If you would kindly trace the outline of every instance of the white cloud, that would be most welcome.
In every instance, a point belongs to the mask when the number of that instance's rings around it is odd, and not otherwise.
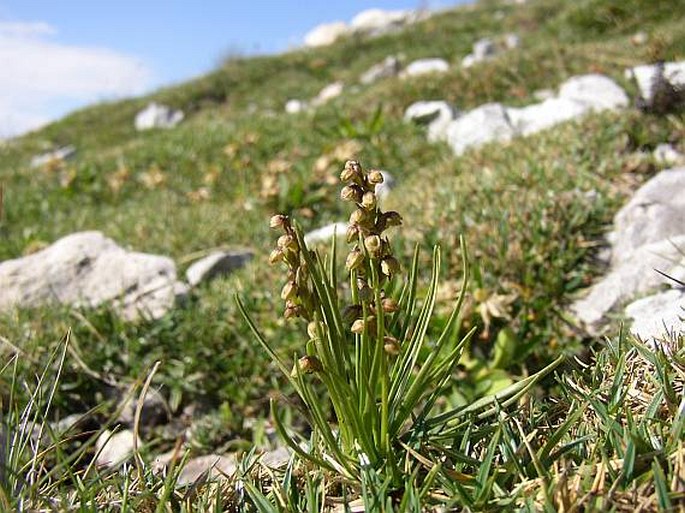
[[[52,38],[57,32],[53,26],[43,22],[0,22],[0,63],[2,74],[0,82],[0,138],[14,135],[41,125],[70,108],[103,99],[142,93],[152,83],[152,74],[141,60],[108,49],[68,45],[56,42]]]

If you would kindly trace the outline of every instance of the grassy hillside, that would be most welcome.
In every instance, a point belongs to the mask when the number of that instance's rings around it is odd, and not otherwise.
[[[131,383],[143,379],[157,360],[162,362],[153,379],[177,416],[190,404],[203,414],[190,445],[193,454],[269,445],[259,428],[269,416],[268,397],[292,396],[293,389],[253,338],[231,298],[238,291],[261,328],[285,358],[302,349],[302,326],[280,320],[282,274],[266,263],[275,238],[267,222],[275,211],[294,215],[307,230],[349,217],[349,211],[338,200],[340,170],[348,157],[391,172],[398,182],[384,206],[402,213],[405,227],[394,236],[397,256],[407,268],[414,244],[421,246],[420,279],[429,278],[431,246],[443,245],[442,280],[434,331],[444,325],[461,279],[460,235],[465,236],[473,278],[462,317],[464,327],[477,326],[466,364],[455,370],[455,379],[443,391],[440,408],[462,406],[540,369],[561,354],[588,357],[604,343],[587,337],[564,312],[571,299],[600,272],[593,262],[602,235],[616,210],[637,187],[657,171],[648,150],[667,140],[683,147],[685,124],[682,113],[665,117],[646,115],[632,109],[590,116],[508,144],[493,144],[456,158],[446,144],[429,144],[422,129],[402,121],[403,110],[413,101],[445,99],[464,111],[491,100],[517,106],[533,102],[536,89],[554,88],[572,75],[595,72],[608,75],[636,97],[637,87],[623,77],[624,68],[648,62],[685,59],[685,6],[681,0],[530,0],[523,5],[489,0],[441,13],[401,32],[374,38],[350,37],[330,47],[257,58],[233,58],[208,75],[140,98],[88,107],[46,127],[0,146],[0,180],[5,192],[0,225],[0,260],[26,255],[71,232],[94,229],[135,250],[172,256],[182,272],[198,256],[215,247],[249,247],[256,252],[252,264],[230,276],[194,290],[187,305],[154,322],[124,323],[109,308],[75,311],[60,307],[18,311],[0,316],[1,389],[25,380],[32,385],[1,396],[4,411],[26,401],[36,375],[60,366],[50,357],[68,332],[70,343],[48,421],[89,410],[108,399],[109,382]],[[405,63],[421,57],[443,57],[453,64],[445,74],[403,80],[391,78],[362,87],[358,76],[387,56],[401,54]],[[468,70],[457,65],[476,39],[517,32],[522,45]],[[185,110],[186,120],[173,130],[134,131],[133,116],[152,100]],[[346,83],[343,95],[311,112],[293,115],[283,112],[288,98],[308,99],[336,79]],[[608,437],[605,446],[554,461],[580,467],[624,457],[611,452],[625,441]],[[79,151],[73,160],[43,169],[30,169],[30,158],[46,148],[72,143]],[[524,497],[528,484],[554,498],[559,473],[533,479],[529,467],[519,482],[498,483]],[[548,404],[522,421],[536,445],[548,415],[550,428],[562,422],[555,406]],[[179,433],[161,429],[145,433],[148,455],[172,448]],[[597,435],[611,422],[599,414],[586,428],[563,433],[565,444]],[[582,386],[566,388],[549,377],[540,389],[563,403]],[[643,490],[625,474],[614,482],[656,504],[659,484]],[[493,500],[506,492],[489,490],[471,511],[513,507]],[[469,503],[454,486],[439,482],[449,508]],[[492,365],[498,340],[506,339],[512,350],[505,364]],[[630,39],[637,30],[648,33],[648,43],[635,46]],[[626,359],[617,353],[600,353],[605,362]],[[672,456],[662,454],[656,459],[669,470]],[[594,485],[586,476],[577,488],[589,491]],[[604,387],[595,367],[595,388]],[[533,511],[540,502],[521,500]],[[111,403],[96,415],[106,419]],[[562,373],[571,373],[571,363],[562,365]]]

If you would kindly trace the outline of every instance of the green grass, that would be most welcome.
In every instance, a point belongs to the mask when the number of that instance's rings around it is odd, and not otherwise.
[[[431,247],[439,242],[443,249],[441,276],[446,280],[436,296],[436,322],[427,335],[435,337],[447,321],[460,274],[459,236],[464,235],[472,262],[472,285],[464,306],[463,325],[477,330],[452,386],[444,388],[440,408],[459,408],[544,367],[558,356],[597,350],[598,363],[583,373],[595,376],[585,396],[572,398],[594,407],[603,385],[599,373],[615,353],[601,351],[602,341],[586,339],[564,315],[566,305],[601,271],[592,263],[598,240],[618,208],[640,184],[657,171],[651,159],[638,153],[670,139],[682,146],[685,124],[682,114],[659,118],[629,110],[591,116],[506,145],[491,145],[455,158],[446,145],[427,143],[423,130],[402,122],[403,109],[417,99],[446,99],[464,110],[492,100],[516,106],[532,102],[535,89],[555,87],[575,73],[602,72],[614,78],[634,97],[635,86],[623,78],[623,68],[659,58],[682,59],[685,55],[685,13],[679,0],[643,2],[530,0],[523,7],[490,1],[446,12],[403,32],[372,39],[351,38],[327,48],[257,58],[231,59],[206,76],[135,99],[85,108],[36,132],[0,145],[0,180],[5,192],[0,222],[0,259],[15,258],[77,230],[97,229],[134,250],[170,255],[183,272],[196,253],[220,246],[250,247],[257,256],[247,268],[194,291],[187,306],[156,322],[124,323],[107,307],[75,312],[60,307],[5,313],[0,319],[0,362],[17,366],[15,379],[5,370],[0,376],[2,413],[28,402],[32,387],[16,387],[11,404],[8,391],[12,382],[35,384],[34,376],[61,371],[47,421],[106,404],[99,418],[107,418],[107,380],[133,384],[161,360],[154,380],[178,415],[185,406],[198,404],[210,419],[192,449],[201,454],[226,446],[247,447],[263,438],[254,432],[252,418],[268,418],[268,397],[293,394],[292,387],[254,341],[231,298],[236,291],[278,353],[288,358],[303,345],[299,327],[279,320],[281,275],[266,263],[274,239],[266,224],[274,211],[296,215],[305,230],[348,218],[334,183],[347,157],[391,171],[399,183],[384,207],[401,211],[406,222],[396,241],[396,255],[409,267],[413,245],[420,245],[419,280],[428,280]],[[553,445],[570,448],[554,461],[537,456],[520,468],[502,467],[510,444],[519,454],[530,454],[519,432],[536,433],[531,442],[535,453],[563,423],[559,411],[566,397],[563,373],[561,381],[545,379],[542,389],[558,403],[544,401],[498,427],[475,427],[494,440],[491,464],[476,468],[470,458],[449,469],[478,477],[463,486],[426,467],[416,473],[434,483],[421,490],[409,473],[402,497],[370,471],[363,476],[364,490],[328,482],[326,476],[303,477],[298,462],[286,473],[252,481],[242,496],[283,502],[281,510],[314,508],[328,494],[350,493],[350,498],[387,496],[411,510],[443,493],[447,504],[472,504],[471,509],[495,508],[510,491],[547,490],[522,508],[534,509],[564,487],[554,464],[586,476],[580,487],[589,492],[595,475],[586,470],[606,459],[611,480],[618,475],[608,463],[624,457],[630,442],[627,432],[592,448],[574,423]],[[387,55],[403,53],[405,63],[420,57],[444,57],[455,65],[444,75],[404,81],[391,79],[352,90],[360,74]],[[661,485],[677,475],[678,448],[665,448],[654,458],[642,457],[640,470],[617,480],[622,491],[634,485],[648,500],[665,504],[678,498]],[[457,65],[477,38],[517,31],[522,37],[521,47],[467,71]],[[134,132],[134,114],[152,100],[185,110],[188,119],[171,131]],[[312,113],[286,115],[282,108],[289,98],[308,99],[333,80],[343,80],[346,93]],[[93,477],[87,487],[74,487],[75,477],[54,484],[52,491],[90,493],[94,503],[126,486],[119,475]],[[47,145],[75,144],[77,157],[54,170],[30,170],[29,159]],[[586,435],[593,436],[617,414],[638,434],[648,417],[626,420],[627,412],[617,410],[602,416]],[[239,500],[229,486],[195,502],[187,497],[179,502],[200,509],[214,500]],[[163,486],[151,476],[132,476],[138,505],[151,498],[139,486]],[[149,442],[161,451],[173,447],[173,436],[153,429]],[[72,339],[63,365],[51,357],[68,330]],[[506,297],[506,316],[483,317],[484,308]],[[629,38],[638,29],[650,34],[649,44],[635,48]],[[485,440],[469,457],[482,459],[489,454]],[[356,155],[334,155],[336,149],[345,145]],[[206,188],[209,197],[197,199],[199,189]],[[297,411],[286,408],[286,416],[297,419]],[[326,154],[329,165],[316,164]]]

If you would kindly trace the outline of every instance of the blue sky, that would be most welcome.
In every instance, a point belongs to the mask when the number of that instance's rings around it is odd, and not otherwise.
[[[308,31],[318,24],[339,20],[348,22],[357,13],[368,8],[397,9],[436,8],[456,4],[460,0],[319,0],[315,1],[149,0],[0,0],[0,60],[3,64],[5,77],[0,80],[0,137],[16,134],[62,115],[70,110],[98,100],[141,94],[159,86],[182,81],[210,70],[230,53],[248,54],[280,52],[299,45]]]

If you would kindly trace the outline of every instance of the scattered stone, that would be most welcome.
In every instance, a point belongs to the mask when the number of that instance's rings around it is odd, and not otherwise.
[[[520,37],[516,34],[512,33],[504,34],[503,40],[505,48],[511,50],[519,48],[520,44]]]
[[[327,23],[319,25],[314,28],[305,35],[304,42],[306,47],[318,47],[327,46],[333,43],[340,37],[349,32],[350,29],[346,23],[342,21],[334,21],[336,22]]]
[[[636,80],[642,99],[649,105],[653,104],[658,94],[659,78],[660,74],[673,86],[677,88],[685,88],[685,61],[657,64],[641,65],[626,70],[625,74],[628,79],[632,78]]]
[[[180,110],[172,110],[170,107],[152,102],[143,110],[136,115],[134,124],[137,131],[142,131],[157,128],[162,128],[166,129],[174,127],[184,119],[184,113]]]
[[[399,58],[395,56],[388,56],[381,62],[374,65],[361,75],[360,82],[367,85],[382,79],[398,76],[401,70],[401,63]]]
[[[411,104],[406,110],[404,116],[405,121],[412,121],[418,124],[424,125],[428,125],[428,141],[433,142],[447,139],[447,129],[450,123],[456,118],[457,114],[456,110],[446,102],[442,101],[422,101]]]
[[[45,153],[35,156],[31,159],[30,166],[32,168],[41,168],[56,163],[62,162],[70,159],[74,157],[76,153],[75,147],[71,145],[67,145]]]
[[[379,35],[400,28],[412,20],[415,14],[410,11],[398,10],[369,9],[360,12],[354,16],[350,23],[350,27],[356,32],[360,32],[371,35]]]
[[[678,151],[672,144],[659,144],[654,150],[652,155],[657,164],[667,166],[677,165],[685,163],[685,156]]]
[[[312,105],[317,106],[321,105],[341,95],[343,91],[344,87],[344,83],[339,81],[328,85],[323,88],[315,98],[311,101]]]
[[[231,476],[237,469],[237,464],[234,455],[223,455],[212,454],[189,459],[181,471],[177,483],[177,487],[191,485],[200,479],[205,477],[210,480],[219,480]]]
[[[626,259],[639,247],[650,243],[664,240],[681,235],[685,235],[685,166],[662,171],[643,185],[626,205],[619,210],[614,219],[614,231],[607,237],[613,246],[612,257],[612,262],[616,264]]]
[[[281,446],[274,450],[265,452],[261,458],[261,462],[268,467],[273,468],[278,468],[286,465],[289,461],[292,455],[292,451],[286,447]]]
[[[447,141],[456,155],[461,155],[469,148],[478,146],[495,141],[507,141],[514,137],[516,133],[509,120],[506,109],[500,103],[487,103],[468,112],[449,123],[447,130]]]
[[[96,449],[98,453],[96,460],[97,465],[114,468],[126,462],[132,455],[134,448],[136,438],[133,430],[125,430],[114,433],[108,430],[104,430],[98,438],[96,442]],[[139,447],[143,444],[139,437],[137,443]]]
[[[195,286],[203,282],[207,282],[221,276],[225,276],[247,264],[253,257],[253,253],[248,250],[226,252],[222,251],[215,252],[193,263],[186,271],[186,279],[191,286]]]
[[[647,43],[649,38],[647,33],[642,31],[638,31],[640,32],[636,32],[633,36],[632,35],[630,40],[633,45],[637,46],[641,46]]]
[[[672,289],[634,301],[626,307],[625,313],[628,318],[632,319],[631,333],[646,342],[657,341],[665,338],[672,334],[676,336],[685,333],[685,291],[681,289]]]
[[[170,415],[169,408],[166,401],[160,392],[150,387],[143,401],[140,422],[142,426],[149,427],[164,423],[169,419]],[[130,395],[129,391],[125,391],[116,410],[122,410],[117,419],[121,423],[129,427],[134,427],[135,415],[138,403],[138,397]]]
[[[328,242],[336,235],[339,237],[344,237],[348,227],[347,223],[341,222],[332,223],[305,234],[304,238],[306,245],[313,245],[321,243]]]
[[[625,92],[621,87],[608,77],[598,74],[589,74],[570,78],[561,85],[558,98],[572,100],[580,103],[595,111],[612,110],[629,106],[629,99]]]
[[[586,106],[576,101],[564,98],[551,98],[540,103],[531,105],[521,108],[507,108],[507,112],[510,122],[517,133],[524,136],[530,135],[563,122],[574,119],[584,114],[588,110]]]
[[[483,60],[493,56],[496,54],[496,48],[494,42],[489,38],[483,38],[476,41],[473,45],[473,49],[472,54],[476,60]]]
[[[58,303],[76,306],[95,307],[110,301],[125,319],[133,320],[141,317],[155,319],[160,317],[173,307],[178,296],[182,295],[187,289],[176,281],[176,268],[174,262],[167,257],[128,251],[122,248],[98,231],[76,233],[62,238],[46,248],[30,255],[0,263],[0,310],[6,310],[16,307],[35,307],[51,303]]]
[[[619,264],[615,265],[607,275],[591,287],[587,295],[574,303],[571,308],[575,316],[592,332],[596,332],[601,328],[607,314],[616,310],[638,295],[643,294],[669,283],[667,279],[655,270],[659,270],[678,280],[685,281],[685,234],[672,240],[664,240],[642,246]]]
[[[285,109],[286,113],[293,114],[299,113],[306,110],[307,105],[304,101],[296,99],[289,99],[285,105]]]
[[[421,59],[411,62],[403,71],[400,76],[403,77],[412,77],[434,73],[440,73],[448,71],[449,67],[449,63],[445,60],[441,58],[429,58],[425,59]]]

